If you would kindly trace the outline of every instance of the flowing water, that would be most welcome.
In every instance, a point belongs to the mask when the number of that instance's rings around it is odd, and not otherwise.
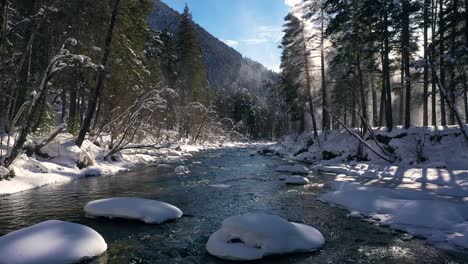
[[[287,186],[277,179],[281,174],[274,171],[274,167],[288,163],[279,157],[249,156],[253,148],[208,151],[195,155],[193,159],[186,161],[192,173],[185,175],[179,175],[150,166],[112,176],[87,178],[63,184],[52,185],[0,198],[0,235],[47,220],[54,219],[74,222],[86,225],[94,229],[104,237],[109,247],[105,255],[88,262],[97,263],[227,263],[206,253],[205,245],[210,235],[219,228],[223,219],[232,215],[249,212],[264,212],[279,215],[291,221],[304,223],[314,226],[324,234],[327,242],[321,251],[309,254],[296,254],[285,256],[268,258],[258,263],[462,263],[468,261],[444,253],[425,245],[424,241],[415,239],[408,240],[406,235],[381,227],[345,217],[345,211],[320,203],[315,198],[322,192],[321,185],[333,177],[329,175],[315,175],[310,186]],[[155,199],[170,203],[180,208],[185,214],[181,219],[159,225],[148,225],[138,221],[99,219],[86,218],[82,207],[89,201],[116,196],[128,196]],[[214,188],[212,184],[230,185],[230,188]]]

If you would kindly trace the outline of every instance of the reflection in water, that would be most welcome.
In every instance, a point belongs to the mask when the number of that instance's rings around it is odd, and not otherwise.
[[[277,214],[289,220],[313,225],[323,233],[327,241],[324,249],[318,253],[293,255],[269,258],[259,263],[436,263],[447,262],[447,256],[431,248],[427,247],[419,240],[407,241],[400,239],[401,234],[352,219],[344,218],[345,212],[319,203],[315,199],[320,192],[321,183],[330,180],[331,176],[316,175],[309,187],[297,187],[285,186],[283,182],[277,180],[281,174],[274,171],[275,167],[286,164],[279,157],[248,156],[254,149],[228,149],[205,152],[196,155],[189,165],[190,175],[176,175],[163,169],[158,170],[156,166],[143,167],[131,172],[125,172],[118,175],[88,178],[68,183],[52,185],[0,198],[0,235],[50,219],[70,221],[87,225],[99,232],[110,246],[105,255],[87,262],[95,264],[117,263],[225,263],[223,261],[210,256],[205,252],[205,245],[210,234],[218,229],[223,219],[232,215],[249,212],[263,212]],[[181,219],[160,225],[149,225],[136,221],[85,218],[83,207],[88,201],[116,196],[130,196],[162,200],[178,207],[186,214]],[[228,184],[231,188],[212,188],[211,184]]]

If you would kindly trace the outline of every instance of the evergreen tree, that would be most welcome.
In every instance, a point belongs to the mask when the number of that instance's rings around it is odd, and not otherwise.
[[[181,89],[180,93],[183,105],[193,102],[198,102],[204,104],[206,107],[209,103],[209,99],[208,82],[206,76],[206,72],[201,50],[193,23],[190,11],[186,4],[181,19],[177,42],[177,47],[179,59],[178,63],[181,82],[180,89]]]

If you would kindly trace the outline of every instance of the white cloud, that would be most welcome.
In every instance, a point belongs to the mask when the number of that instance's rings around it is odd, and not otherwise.
[[[224,40],[225,39],[221,40],[226,44],[231,47],[235,47],[238,46],[239,42],[235,40],[228,40],[230,39]]]
[[[250,45],[255,45],[262,44],[267,42],[276,43],[280,41],[283,35],[281,27],[269,26],[260,26],[255,29],[254,35],[253,33],[254,37],[241,40],[243,44]]]
[[[302,0],[284,0],[285,5],[289,7],[289,8],[293,8],[296,5],[300,3],[301,3]]]

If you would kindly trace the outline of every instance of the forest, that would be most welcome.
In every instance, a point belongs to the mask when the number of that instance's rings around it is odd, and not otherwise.
[[[8,0],[1,3],[1,17],[0,70],[1,116],[0,120],[2,164],[7,168],[24,149],[30,154],[37,153],[57,135],[65,131],[76,137],[76,145],[80,147],[86,138],[98,144],[98,139],[103,135],[109,136],[108,157],[147,137],[164,140],[184,138],[190,138],[194,141],[215,140],[219,138],[266,138],[269,132],[266,102],[258,99],[247,90],[226,91],[219,87],[212,87],[207,78],[207,70],[188,6],[180,18],[179,31],[175,34],[170,33],[167,28],[156,30],[150,27],[147,18],[152,13],[153,5],[151,1],[124,0],[120,1],[36,1]],[[41,139],[27,142],[30,135]],[[258,85],[272,85],[267,81]]]
[[[226,263],[236,262],[289,264],[296,263],[468,263],[468,0],[54,0],[0,0],[0,264]]]
[[[283,49],[279,89],[283,97],[283,107],[289,110],[289,118],[283,121],[293,120],[296,131],[339,129],[343,126],[354,127],[362,126],[385,127],[390,131],[397,126],[435,126],[458,125],[467,140],[467,135],[463,128],[468,119],[467,75],[468,15],[466,11],[467,1],[452,0],[396,1],[374,1],[324,0],[320,1],[305,1],[285,18],[284,35],[281,45]]]

